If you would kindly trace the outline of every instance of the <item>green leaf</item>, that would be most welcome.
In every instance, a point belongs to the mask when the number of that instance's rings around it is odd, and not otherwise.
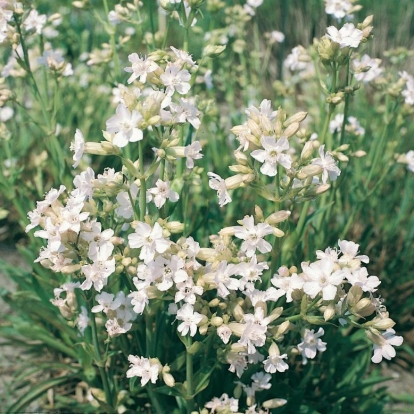
[[[390,394],[390,397],[395,401],[402,402],[407,404],[414,405],[414,395],[405,393],[403,394]]]
[[[183,384],[181,383],[175,383],[174,387],[163,386],[161,387],[155,388],[154,391],[163,394],[171,396],[186,398],[186,390]]]
[[[203,364],[202,368],[194,374],[194,383],[197,384],[194,395],[196,395],[205,389],[209,384],[210,379],[212,373],[216,367],[216,362],[210,361],[210,363]]]
[[[38,398],[48,390],[52,388],[72,381],[75,377],[71,375],[46,380],[34,386],[24,395],[5,412],[12,414],[21,411],[27,407],[30,403],[34,401]]]

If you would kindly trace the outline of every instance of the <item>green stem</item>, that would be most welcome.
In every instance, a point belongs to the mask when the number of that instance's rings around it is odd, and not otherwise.
[[[113,407],[113,402],[111,393],[108,379],[106,371],[103,365],[99,344],[96,325],[95,314],[89,310],[91,326],[92,330],[92,340],[95,351],[96,356],[99,360],[95,361],[98,366],[103,385],[106,398],[106,403],[111,407]],[[92,296],[89,301],[89,304],[92,305],[93,301]],[[92,307],[90,305],[90,310]]]
[[[186,383],[187,397],[186,401],[187,405],[187,414],[191,414],[194,408],[194,395],[193,372],[193,355],[187,351],[192,346],[192,339],[190,335],[188,339],[188,344],[186,348]]]
[[[146,211],[146,181],[144,175],[144,165],[143,148],[143,144],[142,140],[138,142],[139,158],[139,168],[141,177],[140,180],[140,187],[139,206],[140,210],[139,213],[140,217],[140,221],[143,222],[145,217]]]
[[[148,14],[149,14],[150,22],[152,37],[152,45],[154,50],[156,49],[155,32],[155,27],[154,18],[152,10],[152,6],[153,0],[147,0]]]

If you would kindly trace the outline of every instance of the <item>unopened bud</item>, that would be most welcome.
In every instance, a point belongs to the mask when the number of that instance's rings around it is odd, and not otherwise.
[[[366,152],[362,150],[359,150],[357,151],[352,155],[358,158],[360,158],[366,156]]]
[[[294,123],[299,123],[303,121],[307,116],[308,113],[306,112],[298,112],[287,119],[283,124],[284,127],[286,128],[290,125]]]
[[[324,317],[325,321],[327,321],[331,319],[335,316],[335,305],[332,303],[330,303],[326,308],[324,312]]]
[[[247,122],[248,127],[253,135],[259,139],[262,135],[262,131],[258,124],[253,120],[252,119],[248,119]]]
[[[279,398],[275,398],[273,399],[267,400],[262,403],[262,407],[266,409],[269,409],[278,408],[286,404],[287,402],[287,400]]]
[[[163,373],[163,380],[165,384],[169,387],[174,387],[175,383],[175,379],[174,378],[171,374],[166,372],[167,373]]]
[[[220,317],[216,316],[211,318],[210,323],[213,326],[218,327],[222,325],[223,323],[223,319]]]
[[[283,131],[283,136],[285,136],[289,139],[290,138],[299,131],[300,127],[300,124],[297,122],[295,122],[291,124]]]
[[[347,299],[348,306],[353,307],[361,300],[363,293],[362,288],[359,286],[354,285],[354,286],[351,287],[347,295]]]
[[[282,210],[272,214],[266,218],[265,222],[271,225],[274,225],[278,223],[282,222],[286,220],[290,217],[291,213],[289,210]]]
[[[221,53],[223,53],[226,47],[225,45],[208,45],[204,48],[203,53],[203,57],[207,57],[214,58],[218,57]]]

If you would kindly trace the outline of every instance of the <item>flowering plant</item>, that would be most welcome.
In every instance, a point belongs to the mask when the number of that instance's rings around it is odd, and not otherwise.
[[[145,406],[152,412],[263,413],[278,409],[294,412],[309,406],[295,402],[294,384],[300,381],[302,389],[324,366],[325,353],[331,361],[335,359],[335,346],[343,340],[351,354],[359,350],[358,363],[363,373],[369,363],[393,358],[403,339],[392,329],[395,325],[378,293],[380,279],[368,273],[369,256],[359,253],[360,245],[346,237],[354,216],[349,217],[336,245],[327,244],[322,228],[333,215],[331,205],[339,193],[349,165],[366,154],[354,139],[366,134],[356,118],[348,116],[352,96],[359,88],[350,75],[351,66],[356,80],[370,83],[382,74],[377,60],[371,65],[369,55],[357,58],[363,43],[371,39],[371,15],[357,26],[348,22],[339,29],[331,25],[309,53],[302,47],[295,47],[284,63],[292,73],[308,71],[313,58],[315,70],[322,70],[328,83],[320,85],[324,111],[321,129],[308,120],[308,112],[274,106],[269,98],[250,104],[228,129],[237,138],[231,156],[219,154],[206,127],[213,117],[207,68],[226,47],[209,42],[198,61],[188,52],[189,34],[204,1],[160,1],[160,6],[184,28],[183,47],[157,47],[157,33],[148,36],[149,54],[132,51],[125,60],[122,72],[112,27],[107,29],[111,39],[110,49],[116,86],[113,91],[114,107],[104,120],[105,129],[99,142],[89,141],[79,124],[73,132],[72,167],[83,170],[75,176],[56,171],[61,179],[28,214],[26,232],[45,242],[35,260],[37,273],[51,277],[54,297],[46,299],[60,312],[56,319],[65,326],[61,350],[80,364],[82,374],[64,379],[82,383],[88,404],[110,412],[133,412]],[[15,5],[10,15],[6,12],[4,35],[23,26],[40,34],[47,19],[33,10],[21,14]],[[227,18],[238,20],[235,30],[238,37],[246,23],[252,19],[263,2],[250,0],[242,7],[233,7]],[[107,11],[108,26],[133,19],[132,12],[139,12],[142,6],[136,2]],[[42,58],[57,80],[71,75],[71,66],[58,56],[47,52]],[[374,151],[364,187],[373,193],[372,182],[381,172],[380,153],[386,134]],[[410,106],[411,76],[404,72],[396,82],[397,96]],[[98,52],[90,54],[88,64],[108,63]],[[47,149],[58,157],[63,150],[55,138]],[[328,408],[339,407],[340,389]],[[227,160],[234,175],[223,179]],[[370,385],[358,378],[353,381],[363,389]],[[217,191],[217,203],[204,199],[203,194],[213,197]],[[411,165],[410,153],[398,159]],[[28,51],[21,42],[23,56],[28,59]],[[343,113],[332,116],[343,103]],[[210,2],[211,11],[221,4]],[[74,353],[70,346],[79,347],[79,353]],[[78,329],[67,333],[68,325]],[[23,68],[31,75],[30,64]]]

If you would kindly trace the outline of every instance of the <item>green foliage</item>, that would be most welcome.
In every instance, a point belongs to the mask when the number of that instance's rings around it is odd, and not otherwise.
[[[19,45],[12,74],[1,79],[0,103],[14,110],[12,118],[0,122],[0,235],[8,244],[19,242],[19,253],[31,267],[29,273],[0,261],[0,269],[18,286],[14,293],[1,289],[1,296],[14,311],[0,323],[0,333],[8,345],[15,344],[36,363],[17,372],[12,384],[17,390],[29,384],[31,389],[9,407],[8,412],[24,410],[36,399],[47,408],[44,397],[49,389],[55,390],[54,409],[68,409],[72,412],[113,412],[121,407],[127,412],[162,412],[184,413],[203,409],[205,403],[226,392],[230,397],[242,393],[242,385],[235,385],[235,375],[228,371],[230,346],[223,344],[211,319],[228,317],[236,324],[237,305],[247,314],[253,303],[233,296],[217,305],[210,305],[218,296],[200,273],[195,278],[206,290],[195,306],[209,320],[204,332],[183,336],[175,331],[176,318],[167,307],[175,301],[173,290],[157,292],[126,334],[110,336],[105,329],[106,315],[91,313],[96,294],[86,288],[63,292],[70,305],[56,306],[56,289],[69,282],[85,280],[80,268],[92,262],[78,237],[67,244],[73,249],[73,268],[55,273],[46,259],[34,264],[43,241],[26,230],[28,213],[50,188],[65,185],[70,193],[74,176],[70,143],[77,127],[87,139],[87,156],[80,160],[79,170],[90,167],[102,175],[106,167],[121,171],[122,182],[104,182],[88,202],[87,211],[106,229],[112,229],[126,241],[132,231],[123,229],[129,223],[160,224],[173,242],[189,236],[208,247],[212,236],[227,229],[221,260],[199,259],[216,269],[222,259],[237,263],[240,242],[230,241],[231,227],[248,214],[261,224],[275,212],[287,211],[290,215],[272,225],[275,232],[284,232],[284,237],[273,237],[268,266],[256,288],[266,289],[280,266],[290,267],[289,276],[301,270],[292,267],[315,259],[315,251],[335,246],[338,240],[356,240],[361,253],[370,255],[370,271],[381,278],[380,292],[400,334],[412,331],[414,220],[412,215],[414,175],[405,168],[407,151],[413,150],[413,107],[403,101],[400,71],[409,67],[413,54],[406,49],[413,34],[413,6],[409,0],[400,0],[396,6],[384,1],[361,0],[362,9],[354,13],[354,22],[362,22],[367,15],[374,14],[375,42],[368,33],[357,51],[336,46],[324,37],[327,25],[343,26],[325,13],[322,0],[265,1],[253,17],[244,11],[239,1],[193,1],[191,11],[186,15],[183,4],[169,5],[176,13],[157,11],[153,0],[119,2],[116,9],[121,22],[112,26],[107,14],[117,3],[102,1],[57,2],[40,1],[35,4],[40,14],[60,13],[62,20],[54,38],[24,28],[31,5],[24,3],[24,14],[14,13],[3,54],[3,69]],[[255,401],[259,406],[276,397],[288,401],[273,411],[280,413],[381,413],[389,400],[414,404],[409,395],[387,395],[379,370],[371,368],[372,343],[364,331],[381,336],[379,330],[369,328],[369,314],[362,316],[344,300],[352,314],[337,311],[332,321],[324,314],[331,303],[320,293],[310,299],[303,293],[290,305],[282,298],[266,306],[266,316],[279,305],[284,311],[269,333],[265,347],[277,342],[289,355],[289,371],[272,375],[271,388],[259,392]],[[105,123],[116,111],[111,89],[117,88],[130,110],[155,110],[141,97],[121,91],[130,75],[125,72],[131,52],[150,56],[164,70],[171,56],[170,45],[190,52],[200,67],[190,69],[192,94],[203,121],[199,129],[185,121],[167,126],[151,113],[143,121],[146,138],[119,148],[112,143],[114,137]],[[290,149],[296,158],[290,169],[277,166],[277,176],[262,174],[262,162],[250,155],[261,146],[261,136],[247,138],[246,159],[234,157],[234,151],[244,136],[234,131],[250,120],[249,128],[267,128],[244,111],[265,99],[271,99],[278,114],[271,127],[290,140]],[[122,241],[113,250],[116,269],[108,280],[107,292],[128,294],[137,290],[133,282],[141,256]],[[306,175],[306,168],[312,165],[319,144],[338,161],[342,174],[325,188],[311,180],[322,171]],[[313,328],[324,325],[327,350],[303,366],[297,351],[298,337],[313,324]],[[129,355],[158,359],[159,383],[142,385],[137,377],[126,378]],[[382,59],[383,75],[366,85],[356,80],[351,58],[366,53]],[[145,201],[146,191],[157,177],[167,181],[180,197],[177,203],[166,203],[160,209]],[[220,208],[206,173],[212,171],[229,180],[241,177],[229,190],[234,202]],[[132,219],[119,220],[114,213],[122,189],[132,201],[132,182],[142,190],[133,203]],[[303,44],[302,57],[315,72],[289,71],[282,63],[292,48]],[[181,150],[197,140],[203,145],[203,157],[192,170],[186,168]],[[38,67],[37,60],[50,45],[52,50],[60,49],[66,63]],[[413,343],[406,339],[398,358],[414,362]],[[270,42],[268,32],[276,29],[285,33],[285,43]],[[339,114],[346,114],[335,133],[329,130],[330,122]],[[84,307],[91,321],[82,333],[78,331]],[[248,367],[240,378],[245,387],[257,367]],[[354,115],[365,129],[363,134],[347,121]],[[291,322],[286,332],[279,335],[277,330],[285,320]],[[41,374],[42,379],[33,386],[25,378]],[[148,75],[150,88],[157,89],[161,83]],[[299,155],[308,142],[311,146],[309,156]],[[349,323],[344,327],[335,326],[341,316]],[[132,85],[144,90],[144,83],[136,79]],[[308,119],[290,120],[306,111]],[[64,76],[71,63],[75,74]],[[40,357],[47,350],[47,362]]]

